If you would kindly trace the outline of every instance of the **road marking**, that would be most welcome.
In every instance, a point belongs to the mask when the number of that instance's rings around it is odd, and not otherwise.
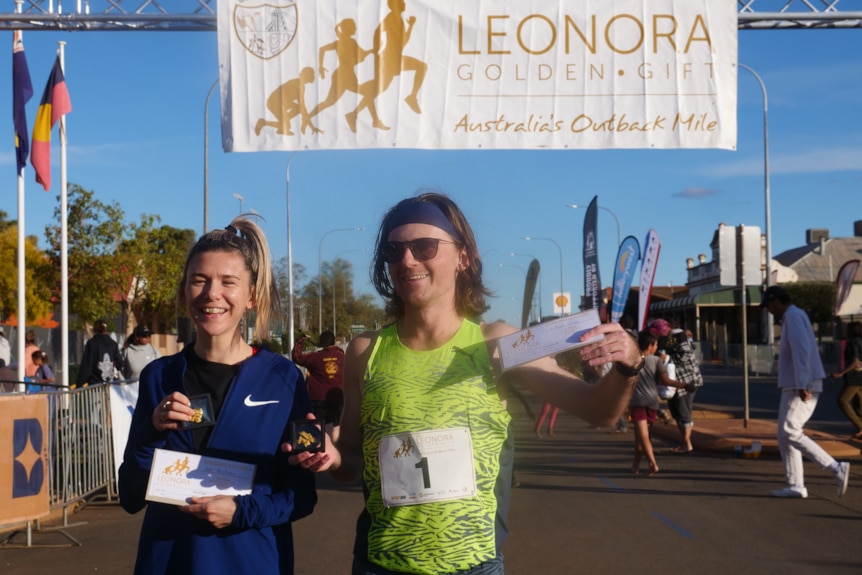
[[[657,512],[652,512],[651,514],[658,519],[682,536],[686,538],[693,539],[694,535],[682,527],[676,524],[669,519]]]

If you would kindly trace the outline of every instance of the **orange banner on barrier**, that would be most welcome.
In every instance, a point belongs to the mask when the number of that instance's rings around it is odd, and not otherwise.
[[[48,427],[48,398],[44,395],[0,397],[0,487],[0,525],[38,519],[48,515],[50,508],[48,481],[48,460],[50,431]]]

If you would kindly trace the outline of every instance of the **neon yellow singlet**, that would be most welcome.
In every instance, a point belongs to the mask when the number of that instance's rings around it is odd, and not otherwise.
[[[368,363],[361,406],[364,464],[363,480],[366,488],[366,510],[372,520],[368,529],[368,560],[390,570],[421,574],[449,573],[469,569],[495,557],[495,516],[498,504],[494,489],[500,470],[500,460],[510,419],[497,393],[484,338],[479,324],[465,319],[455,336],[440,348],[429,351],[414,351],[400,344],[394,323],[382,329]],[[382,497],[381,470],[389,477],[388,467],[399,465],[408,472],[423,473],[419,459],[408,459],[403,452],[422,457],[423,441],[435,441],[452,433],[463,433],[471,439],[472,452],[459,447],[475,474],[475,495],[421,504],[421,495],[409,504],[393,504]],[[432,456],[424,459],[434,466],[436,460]],[[403,446],[396,450],[389,447],[397,443]]]

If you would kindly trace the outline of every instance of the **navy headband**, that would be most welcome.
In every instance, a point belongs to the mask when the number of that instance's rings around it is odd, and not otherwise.
[[[413,202],[406,202],[395,208],[390,217],[390,232],[399,226],[416,223],[432,225],[444,231],[457,240],[461,241],[460,235],[450,221],[439,207],[434,203],[422,201],[417,201]]]

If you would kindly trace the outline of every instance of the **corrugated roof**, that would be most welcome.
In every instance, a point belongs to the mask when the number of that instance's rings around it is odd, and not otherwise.
[[[798,275],[798,282],[831,282],[835,281],[838,271],[847,260],[862,259],[862,237],[852,236],[840,238],[830,238],[820,242],[812,243],[785,251],[773,257],[779,263],[794,270]]]

